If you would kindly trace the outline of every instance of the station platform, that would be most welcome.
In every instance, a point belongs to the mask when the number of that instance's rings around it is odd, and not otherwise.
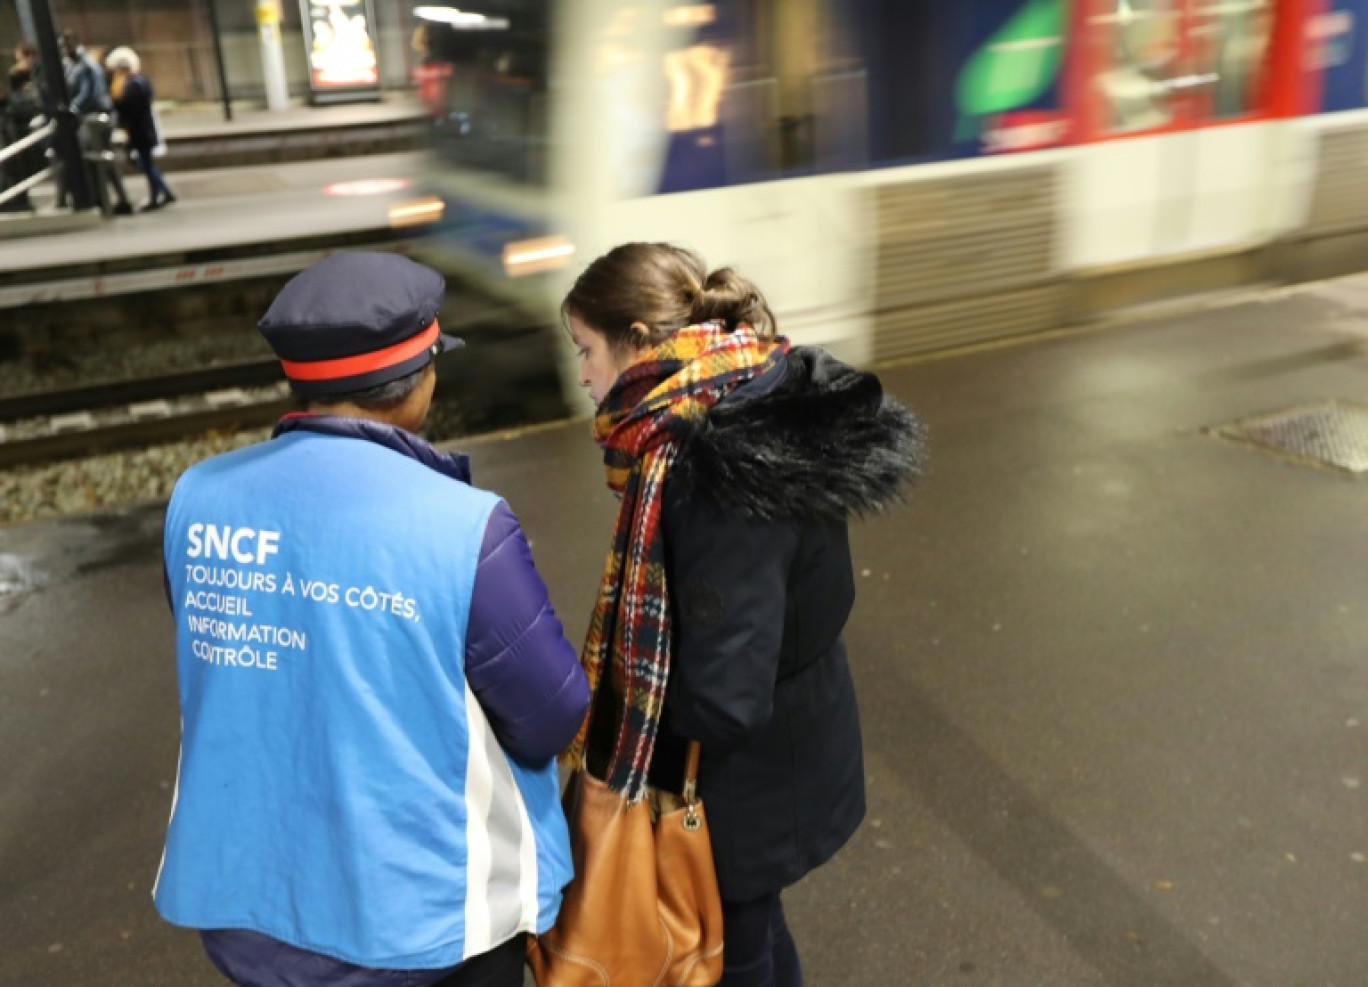
[[[169,104],[158,104],[158,114],[167,142],[213,137],[222,137],[237,133],[257,135],[269,133],[324,129],[343,129],[412,120],[424,118],[422,107],[411,93],[386,91],[381,99],[315,106],[296,100],[283,110],[270,110],[258,103],[234,102],[231,109],[232,118],[226,120],[222,104],[217,102]]]
[[[311,251],[389,242],[406,234],[391,227],[388,213],[391,205],[414,198],[416,187],[433,166],[425,152],[405,152],[242,168],[209,169],[171,177],[180,201],[156,212],[106,218],[94,224],[44,236],[0,239],[0,309],[175,287],[180,289],[207,280],[229,281],[267,272],[300,270],[309,264]],[[142,195],[141,178],[129,178],[129,195],[136,200]],[[383,183],[367,194],[354,194],[365,183]],[[281,261],[281,256],[304,253]]]
[[[190,104],[158,111],[168,152],[162,160],[171,175],[197,169],[266,164],[414,150],[425,146],[430,121],[411,92],[386,93],[382,100],[319,106],[296,102],[281,110],[269,110],[254,104],[234,104],[231,120],[225,118],[221,104]]]
[[[253,268],[234,263],[248,253],[254,258],[393,240],[387,213],[390,204],[403,199],[413,180],[434,167],[425,152],[429,125],[415,99],[396,93],[383,101],[320,107],[294,105],[280,112],[240,106],[231,121],[224,120],[221,107],[199,105],[169,109],[160,114],[169,151],[158,161],[181,201],[158,212],[113,217],[52,211],[50,184],[34,194],[36,214],[0,214],[0,309],[160,287],[192,285],[212,270],[220,281],[253,274]],[[145,179],[129,167],[123,179],[134,204],[146,198]],[[357,194],[358,182],[391,182],[393,191]],[[289,272],[307,266],[308,256],[267,266]]]
[[[880,369],[886,385],[930,423],[933,473],[902,507],[851,529],[859,596],[846,639],[861,696],[869,795],[868,820],[844,853],[785,895],[809,983],[818,987],[919,984],[1090,987],[1356,985],[1368,982],[1361,927],[1368,910],[1368,611],[1362,591],[1365,480],[1353,471],[1368,435],[1357,425],[1336,432],[1347,468],[1315,467],[1257,448],[1252,439],[1279,431],[1261,416],[1333,402],[1346,415],[1368,403],[1368,278],[1260,293],[1240,303],[1102,331],[1073,332]],[[0,742],[7,753],[0,817],[0,983],[199,987],[220,983],[191,933],[161,924],[149,903],[176,776],[178,725],[171,624],[162,595],[159,504],[113,514],[0,529]],[[521,518],[568,634],[578,641],[586,626],[615,507],[585,420],[469,441],[477,482],[504,495]]]

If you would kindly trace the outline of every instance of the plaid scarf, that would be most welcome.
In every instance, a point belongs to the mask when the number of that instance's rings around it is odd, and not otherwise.
[[[671,659],[671,623],[661,520],[663,487],[686,429],[730,392],[774,366],[789,349],[788,341],[762,342],[748,325],[727,333],[722,322],[709,322],[678,331],[626,370],[603,401],[594,422],[595,438],[603,448],[609,487],[621,496],[620,510],[582,657],[594,698],[587,718],[564,760],[574,769],[584,764],[591,719],[619,707],[622,713],[606,780],[609,787],[633,802],[643,798],[668,679]],[[605,666],[612,672],[604,683],[611,697],[599,694]]]

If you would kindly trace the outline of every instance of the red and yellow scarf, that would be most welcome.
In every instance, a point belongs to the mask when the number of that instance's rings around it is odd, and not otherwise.
[[[732,391],[774,366],[790,348],[787,340],[761,341],[749,325],[728,333],[719,321],[681,329],[626,370],[606,397],[593,424],[595,437],[603,449],[609,487],[621,496],[620,508],[582,658],[594,699],[585,722],[565,759],[575,769],[583,764],[591,719],[616,707],[623,711],[606,777],[609,787],[633,802],[644,796],[671,663],[671,622],[661,521],[663,488],[686,428]],[[605,697],[599,688],[605,666],[612,671],[603,687],[613,694]]]

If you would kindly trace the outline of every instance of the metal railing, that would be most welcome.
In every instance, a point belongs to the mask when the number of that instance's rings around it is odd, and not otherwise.
[[[111,147],[113,143],[111,116],[107,113],[96,113],[81,119],[79,126],[90,130],[82,130],[81,144],[82,148],[81,158],[87,168],[95,193],[95,204],[104,215],[111,215],[112,207],[110,202],[108,184],[115,184],[118,189],[121,203],[126,199]],[[62,196],[62,164],[55,149],[50,147],[44,152],[49,164],[33,175],[0,192],[0,207],[51,178],[58,180],[59,200]],[[48,120],[38,126],[26,137],[0,150],[0,164],[45,140],[58,131],[58,123],[53,120]]]
[[[27,136],[7,146],[0,150],[0,164],[50,136],[57,130],[55,121],[48,121],[47,123],[34,130]]]
[[[11,158],[44,141],[56,132],[57,126],[54,120],[48,122],[34,130],[27,136],[7,146],[0,150],[0,165]],[[56,170],[53,165],[48,165],[44,169],[16,184],[0,192],[0,206],[17,197],[24,194],[54,175]]]

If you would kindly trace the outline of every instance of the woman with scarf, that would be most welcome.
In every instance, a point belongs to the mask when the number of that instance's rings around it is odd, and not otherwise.
[[[621,498],[616,529],[582,658],[594,692],[590,713],[567,757],[631,801],[644,797],[648,784],[678,791],[688,741],[702,745],[699,785],[707,810],[724,916],[724,985],[801,985],[801,966],[781,908],[780,893],[835,854],[854,833],[866,810],[857,701],[841,636],[855,596],[846,520],[884,507],[922,468],[923,446],[920,422],[884,392],[876,376],[850,368],[819,349],[790,346],[757,287],[728,268],[709,273],[697,254],[665,244],[630,243],[595,260],[575,282],[561,309],[579,352],[581,381],[598,407],[593,432],[604,453],[609,485]]]

